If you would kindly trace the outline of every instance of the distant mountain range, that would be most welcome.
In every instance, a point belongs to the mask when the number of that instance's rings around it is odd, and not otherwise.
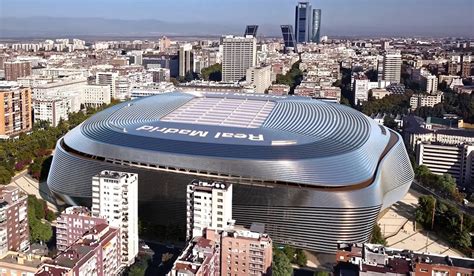
[[[200,36],[212,36],[226,34],[243,34],[245,29],[244,25],[215,24],[211,23],[189,22],[166,22],[158,20],[131,20],[115,19],[91,18],[40,17],[20,18],[10,17],[0,18],[0,37],[5,38],[31,37],[84,36],[105,36],[118,37],[122,36],[126,37],[133,36],[159,36],[163,35],[176,36],[187,36],[191,35]],[[274,26],[260,26],[259,34],[267,36],[280,36],[279,25]]]
[[[22,18],[14,17],[0,17],[0,39],[10,38],[14,39],[25,38],[30,38],[85,37],[95,37],[102,38],[111,37],[115,38],[124,37],[158,37],[163,35],[172,36],[183,36],[190,37],[197,36],[204,37],[219,36],[225,34],[244,34],[245,24],[233,22],[222,23],[184,22],[170,22],[151,19],[128,20],[122,19],[54,17],[42,17],[44,16]],[[474,27],[440,23],[436,26],[409,25],[399,21],[396,25],[391,22],[381,22],[367,26],[357,26],[336,21],[332,23],[323,21],[321,34],[333,37],[362,37],[385,36],[432,36],[436,37],[447,36],[467,36],[474,37]],[[275,37],[281,37],[280,24],[277,20],[275,24],[259,25],[258,36]]]

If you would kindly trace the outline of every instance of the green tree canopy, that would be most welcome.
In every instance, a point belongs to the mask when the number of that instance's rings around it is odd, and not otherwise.
[[[217,63],[202,69],[201,72],[201,78],[207,81],[221,81],[222,79],[222,65],[218,63]]]
[[[307,262],[307,257],[303,250],[302,249],[298,249],[297,248],[296,253],[295,261],[297,265],[302,267],[306,266]]]
[[[290,261],[286,255],[285,253],[278,249],[274,249],[273,254],[272,271],[272,275],[275,276],[287,276],[292,275],[293,271]]]
[[[376,223],[375,223],[373,228],[372,231],[371,236],[370,243],[386,245],[386,241],[382,234],[380,226]]]

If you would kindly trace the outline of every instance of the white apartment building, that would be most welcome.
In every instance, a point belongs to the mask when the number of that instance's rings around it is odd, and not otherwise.
[[[272,83],[271,78],[271,67],[269,66],[263,66],[261,67],[252,67],[247,69],[246,76],[246,81],[255,87],[255,92],[258,93],[265,93],[266,90],[270,87]]]
[[[432,107],[439,103],[441,103],[442,99],[442,93],[438,93],[434,95],[429,95],[417,94],[413,95],[410,99],[410,106],[413,111],[419,107],[427,106]]]
[[[105,170],[92,178],[92,215],[96,217],[101,217],[106,219],[111,227],[120,229],[121,242],[122,262],[125,266],[134,263],[139,250],[138,239],[138,175],[133,173],[110,171]]]
[[[247,69],[256,65],[256,38],[252,36],[242,37],[227,36],[222,39],[223,58],[222,56],[222,81],[227,82],[235,82],[239,81],[245,77]]]
[[[118,76],[116,80],[115,97],[116,99],[123,100],[130,98],[130,82],[128,77],[126,76]]]
[[[384,55],[383,62],[383,80],[399,83],[400,83],[401,75],[402,56],[401,56],[400,52],[396,51],[392,51],[394,52],[388,52]]]
[[[417,145],[416,160],[418,165],[424,165],[428,167],[432,173],[440,175],[448,173],[453,176],[456,180],[458,184],[464,186],[469,184],[473,185],[474,175],[474,144],[450,145],[446,145],[426,143],[420,143]],[[473,187],[465,187],[469,189]]]
[[[97,72],[96,75],[96,84],[101,85],[109,85],[110,91],[110,96],[113,100],[117,97],[116,92],[116,84],[118,77],[118,73],[114,72]]]
[[[186,238],[189,240],[197,236],[202,236],[204,228],[210,228],[218,230],[222,230],[232,224],[232,185],[218,182],[205,182],[196,180],[187,186],[187,231]]]
[[[84,85],[83,88],[82,98],[82,102],[85,106],[89,107],[93,107],[95,108],[100,106],[104,104],[110,104],[111,102],[110,88],[109,85]]]
[[[46,97],[37,98],[33,99],[33,112],[35,121],[46,121],[50,122],[51,126],[55,127],[59,124],[60,120],[68,120],[69,106],[69,102],[67,98],[63,97],[46,96]]]
[[[413,72],[413,79],[419,83],[422,91],[431,94],[437,93],[438,89],[438,78],[430,73],[429,71],[423,68],[419,68],[421,69],[415,69]]]

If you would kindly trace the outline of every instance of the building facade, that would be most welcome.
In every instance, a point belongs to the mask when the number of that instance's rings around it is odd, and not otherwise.
[[[179,77],[185,77],[188,72],[193,73],[194,71],[193,64],[194,66],[194,61],[192,49],[192,45],[190,44],[184,44],[179,47],[178,56],[179,54]]]
[[[97,72],[96,75],[96,84],[101,85],[108,85],[110,90],[110,95],[111,99],[113,99],[117,97],[116,92],[116,88],[118,76],[118,73],[114,72]]]
[[[5,251],[5,244],[7,250],[14,251],[25,251],[29,249],[29,232],[27,212],[27,195],[20,193],[19,188],[12,186],[0,187],[0,251],[3,243],[3,251]]]
[[[5,61],[4,64],[5,76],[5,80],[10,81],[15,81],[19,78],[21,77],[25,77],[31,75],[32,70],[31,67],[31,62],[25,61]]]
[[[8,138],[17,136],[21,133],[30,131],[32,127],[32,115],[31,117],[32,106],[31,89],[14,86],[4,86],[0,88],[0,104],[3,104],[0,108],[0,138]]]
[[[111,103],[111,99],[110,86],[108,85],[84,85],[83,87],[82,102],[86,107],[91,107],[96,108],[101,106],[102,105],[106,104],[106,105]]]
[[[384,55],[383,62],[383,80],[398,83],[400,83],[401,77],[401,72],[402,58],[400,53],[398,52],[394,51],[392,52],[388,52]]]
[[[313,23],[312,18],[313,13],[312,12],[311,4],[308,2],[298,2],[295,11],[295,37],[297,43],[301,43],[310,42],[312,38],[313,31],[312,24]]]
[[[66,98],[60,97],[41,97],[43,98],[33,99],[34,121],[48,121],[52,127],[56,127],[61,120],[68,120],[69,106]]]
[[[56,246],[59,251],[65,250],[74,243],[82,237],[87,232],[97,225],[103,224],[107,224],[107,219],[98,217],[93,217],[89,209],[85,207],[79,206],[73,206],[65,209],[57,219],[56,234]]]
[[[222,69],[222,82],[236,82],[241,80],[245,78],[247,69],[256,65],[256,38],[251,36],[243,37],[225,36],[222,41],[223,50]]]
[[[255,92],[258,93],[265,93],[266,90],[270,87],[272,83],[271,78],[271,67],[269,66],[260,66],[258,67],[252,67],[248,69],[247,70],[246,77],[246,81],[251,84],[255,87]]]
[[[230,225],[232,218],[232,185],[216,182],[210,183],[196,180],[189,184],[187,188],[187,241],[197,236],[203,236],[203,231],[207,228],[211,228],[221,230]]]
[[[311,42],[314,42],[319,44],[321,41],[321,9],[313,9],[312,20],[312,33]]]
[[[133,264],[138,253],[138,210],[137,206],[138,190],[138,175],[133,173],[129,173],[113,171],[102,171],[92,178],[92,193],[93,197],[92,204],[92,215],[96,217],[105,218],[110,226],[116,228],[120,229],[122,263],[129,265]]]

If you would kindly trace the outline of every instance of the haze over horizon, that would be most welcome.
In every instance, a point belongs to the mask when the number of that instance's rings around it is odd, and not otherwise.
[[[0,37],[16,37],[64,35],[118,36],[179,35],[213,35],[242,33],[246,24],[257,24],[261,26],[259,33],[266,36],[280,36],[280,24],[294,24],[294,9],[297,1],[293,0],[200,0],[164,1],[142,0],[135,1],[125,0],[88,0],[76,1],[44,0],[40,1],[30,0],[0,0]],[[313,8],[322,9],[322,34],[332,36],[396,36],[400,35],[441,36],[474,36],[474,0],[415,0],[312,0]]]

